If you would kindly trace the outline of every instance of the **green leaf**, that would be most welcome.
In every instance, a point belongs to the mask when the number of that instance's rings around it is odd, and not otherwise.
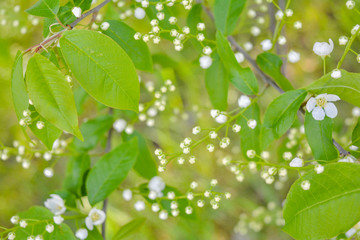
[[[240,133],[240,138],[241,150],[244,157],[249,160],[255,160],[258,158],[251,159],[247,157],[247,151],[250,150],[255,150],[256,154],[260,155],[260,143],[259,139],[261,126],[260,121],[260,111],[259,106],[257,103],[253,103],[243,114],[243,116],[238,117],[237,123],[242,127]],[[257,125],[255,129],[251,129],[247,124],[248,120],[251,120],[249,119],[253,119],[257,121]]]
[[[229,75],[220,59],[219,55],[215,54],[213,57],[213,62],[211,66],[206,71],[205,78],[205,82],[206,88],[212,104],[214,108],[225,111],[227,108],[228,103],[227,102],[229,83]]]
[[[58,0],[39,0],[38,2],[33,5],[33,6],[26,10],[25,11],[30,14],[32,15],[52,18],[50,17],[55,17],[59,10],[60,6],[60,1]]]
[[[246,1],[247,0],[215,0],[214,7],[214,15],[216,27],[225,35],[230,35],[234,30],[236,26],[239,19],[240,15],[244,8]]]
[[[77,139],[74,139],[74,143],[73,141],[74,146],[77,151],[88,151],[96,147],[100,140],[104,137],[106,132],[111,128],[113,123],[113,119],[111,115],[105,115],[101,116],[98,116],[97,118],[89,120],[81,125],[80,129],[83,133],[84,141],[81,141]]]
[[[153,68],[151,55],[147,45],[144,41],[140,40],[135,40],[133,35],[137,32],[129,26],[122,22],[117,20],[111,20],[107,21],[110,25],[106,31],[103,31],[103,33],[110,37],[118,44],[122,47],[131,59],[137,69],[152,72]]]
[[[78,196],[81,196],[81,189],[86,172],[89,170],[91,161],[89,155],[85,154],[80,154],[82,155],[75,156],[69,159],[67,166],[66,177],[64,183],[64,189]]]
[[[84,89],[99,102],[113,108],[132,110],[138,113],[138,106],[140,94],[139,82],[134,65],[124,50],[114,41],[109,37],[103,34],[94,31],[82,30],[73,30],[64,33],[60,40],[60,47],[66,62],[74,75]]]
[[[14,65],[12,70],[11,81],[11,89],[14,106],[16,115],[19,121],[23,116],[23,111],[28,109],[29,103],[28,93],[27,92],[23,75],[23,56],[22,54],[19,50],[18,52],[15,59]]]
[[[138,218],[129,222],[120,228],[113,238],[113,240],[120,240],[125,238],[133,234],[139,230],[145,222],[146,220],[146,218]]]
[[[88,237],[85,239],[90,240],[103,240],[103,238],[101,234],[97,228],[95,228],[91,231],[88,231]]]
[[[272,141],[273,139],[277,139],[280,137],[291,127],[295,120],[298,111],[307,94],[306,90],[294,90],[284,93],[278,97],[273,100],[268,107],[265,113],[264,120],[261,130],[262,142],[262,149],[266,148]]]
[[[44,56],[48,59],[58,68],[60,68],[55,52],[52,50],[47,50],[49,51],[45,51],[40,54]]]
[[[216,38],[218,53],[223,63],[227,63],[223,66],[225,66],[230,74],[230,80],[236,88],[245,94],[252,95],[256,95],[258,92],[258,85],[257,80],[254,74],[250,68],[243,68],[239,65],[231,48],[228,41],[220,31],[217,31]]]
[[[110,193],[114,191],[125,178],[133,166],[137,158],[138,151],[138,146],[137,137],[132,140],[124,143],[120,145],[113,150],[102,157],[95,165],[91,170],[89,174],[86,182],[86,186],[88,194],[89,201],[91,205],[93,205],[105,199]]]
[[[304,175],[293,184],[286,198],[283,214],[285,221],[284,231],[288,233],[296,239],[307,240],[329,239],[336,236],[341,233],[345,232],[355,225],[360,220],[360,206],[358,203],[360,200],[360,178],[358,177],[360,170],[360,165],[349,163],[335,163],[326,165],[323,173],[318,174],[313,170]],[[301,187],[302,180],[308,180],[311,185],[310,190],[304,191]]]
[[[316,160],[332,160],[338,158],[338,152],[333,144],[332,139],[333,119],[327,117],[326,116],[324,120],[320,121],[314,119],[311,113],[306,112],[305,117],[305,122],[304,124],[306,137],[312,151]]]
[[[81,11],[85,11],[91,8],[91,4],[93,0],[73,0],[75,5],[76,6],[78,6],[83,10]]]
[[[77,113],[73,96],[69,83],[66,81],[65,77],[56,66],[45,57],[39,54],[35,54],[29,61],[27,68],[26,82],[30,98],[33,103],[35,108],[40,115],[57,127],[74,135],[81,139],[83,138],[78,127]]]
[[[314,82],[305,88],[307,90],[312,93],[317,94],[323,93],[332,94],[338,95],[341,99],[359,107],[360,107],[360,73],[354,73],[348,72],[344,70],[340,70],[342,75],[339,79],[335,79],[331,77],[331,73],[329,73]]]
[[[274,54],[267,52],[265,52],[257,56],[256,61],[259,66],[261,70],[271,77],[279,86],[279,87],[285,91],[289,91],[294,89],[294,88],[289,81],[281,72],[281,67],[283,63],[280,57]]]
[[[39,235],[43,235],[44,240],[63,239],[70,240],[76,240],[74,235],[69,226],[65,224],[57,225],[53,223],[53,218],[54,214],[47,209],[43,207],[38,206],[34,206],[27,210],[18,214],[21,219],[32,219],[31,221],[27,221],[29,225],[25,228],[19,228],[15,231],[16,239],[27,239],[27,237],[31,235],[35,236]],[[52,223],[54,226],[54,232],[51,233],[45,232],[45,227],[48,223]]]
[[[360,119],[359,119],[352,133],[352,145],[354,145],[358,147],[360,147]]]
[[[197,33],[197,24],[203,21],[201,17],[202,11],[202,4],[196,4],[192,6],[191,10],[190,10],[186,20],[187,24],[187,25],[190,29],[190,33],[196,35]]]
[[[139,175],[147,179],[151,179],[153,177],[157,175],[157,166],[148,147],[147,141],[139,132],[135,131],[132,135],[124,134],[124,135],[127,140],[128,141],[132,139],[137,137],[138,141],[138,149],[139,153],[137,159],[133,168]]]

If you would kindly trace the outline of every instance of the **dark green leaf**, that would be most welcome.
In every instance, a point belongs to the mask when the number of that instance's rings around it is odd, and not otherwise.
[[[60,6],[60,1],[58,0],[39,0],[38,2],[33,5],[33,6],[26,10],[25,11],[30,14],[32,15],[52,18],[50,17],[55,17],[59,10]]]
[[[75,6],[79,6],[82,10],[82,11],[86,11],[86,10],[90,9],[91,5],[91,4],[93,0],[74,0],[74,2]]]
[[[214,15],[216,27],[225,35],[230,35],[234,30],[236,26],[241,13],[243,11],[246,1],[247,0],[215,0],[214,7]]]
[[[342,75],[339,79],[335,79],[331,77],[331,72],[319,79],[308,86],[306,88],[309,92],[317,94],[323,93],[332,94],[338,95],[341,99],[346,101],[352,104],[360,107],[360,73],[354,73],[346,72],[345,70],[341,70]]]
[[[296,119],[296,115],[299,109],[307,94],[305,90],[300,89],[286,92],[275,99],[271,102],[267,109],[265,113],[264,120],[261,130],[262,142],[262,149],[266,148],[272,141],[273,139],[277,139],[283,135],[292,125]]]
[[[256,61],[259,66],[261,70],[271,77],[279,86],[279,87],[285,91],[293,90],[294,89],[290,82],[289,81],[281,72],[281,67],[283,63],[281,59],[281,58],[274,54],[267,52],[265,52],[257,56]]]
[[[66,81],[65,77],[56,66],[43,56],[36,53],[28,62],[26,80],[30,98],[33,103],[35,108],[39,114],[55,126],[76,136],[80,139],[82,139],[81,133],[78,127],[77,113],[73,96],[69,83]]]
[[[95,165],[91,170],[87,178],[86,185],[89,201],[91,205],[93,205],[105,199],[112,192],[113,192],[126,177],[128,173],[134,165],[137,158],[138,151],[138,146],[137,137],[132,140],[124,143],[120,145],[113,150],[102,157]]]
[[[196,35],[197,33],[197,24],[201,22],[203,22],[201,17],[202,11],[202,4],[197,4],[193,5],[187,17],[187,25],[190,29],[190,33]]]
[[[107,21],[110,25],[108,29],[102,32],[110,37],[117,43],[122,47],[131,59],[137,69],[151,72],[153,70],[152,61],[151,55],[147,45],[144,41],[140,40],[135,40],[134,35],[136,31],[124,23],[120,21],[116,20]]]
[[[81,155],[72,157],[68,160],[66,175],[63,188],[72,193],[78,196],[81,196],[81,189],[86,171],[88,171],[90,167],[90,158],[87,154],[83,154]]]
[[[360,220],[360,206],[358,203],[360,200],[360,178],[358,177],[360,170],[360,165],[349,163],[337,163],[325,165],[324,173],[318,174],[313,170],[304,175],[293,184],[289,192],[286,200],[283,214],[285,221],[285,225],[284,230],[296,239],[311,240],[329,239],[335,237],[339,234],[345,232],[355,225]],[[308,180],[311,185],[310,189],[306,191],[301,188],[301,181]]]
[[[137,218],[139,219],[135,219],[129,222],[120,228],[113,238],[113,240],[120,240],[125,238],[133,234],[139,230],[145,222],[146,220],[146,218]]]
[[[214,108],[225,111],[227,108],[227,102],[229,83],[229,75],[220,59],[219,55],[215,54],[213,57],[213,62],[210,68],[206,69],[205,80],[206,88],[212,104]]]
[[[138,113],[138,106],[140,95],[139,86],[139,82],[134,65],[124,50],[114,41],[109,37],[103,34],[94,31],[82,30],[75,30],[65,32],[60,40],[60,46],[65,60],[74,75],[84,89],[93,97],[98,101],[112,108],[133,110]]]
[[[314,119],[311,113],[306,112],[305,117],[305,124],[304,122],[306,138],[309,144],[316,160],[332,160],[338,158],[338,151],[334,146],[332,140],[333,119],[327,117],[326,116],[324,120],[320,121]]]

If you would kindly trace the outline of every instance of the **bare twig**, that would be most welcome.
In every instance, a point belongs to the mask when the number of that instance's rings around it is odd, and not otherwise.
[[[278,92],[283,93],[284,93],[284,90],[283,90],[268,76],[262,71],[254,59],[252,59],[250,55],[243,49],[238,45],[236,41],[232,36],[228,36],[229,41],[235,49],[243,54],[245,58],[260,76],[265,83],[269,84],[275,88]],[[346,151],[342,146],[333,139],[332,140],[334,145],[337,149],[339,152],[341,156],[346,156],[350,154],[350,152]],[[214,21],[214,16],[211,11],[207,6],[203,5],[202,5],[204,10],[210,18]],[[304,110],[301,109],[300,112],[304,114]]]

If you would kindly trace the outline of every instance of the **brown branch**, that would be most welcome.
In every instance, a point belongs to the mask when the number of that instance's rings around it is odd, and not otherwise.
[[[260,76],[264,82],[272,86],[280,93],[284,93],[284,90],[279,87],[273,80],[262,71],[254,59],[252,59],[250,55],[243,49],[238,45],[236,41],[232,36],[228,36],[229,41],[235,49],[243,54],[245,58]],[[346,156],[350,154],[350,152],[346,151],[342,146],[333,139],[332,140],[335,147],[336,147],[339,152],[341,156]],[[202,5],[204,10],[210,18],[214,21],[214,16],[211,11],[207,6]],[[301,109],[298,111],[304,114],[305,113],[303,109]]]

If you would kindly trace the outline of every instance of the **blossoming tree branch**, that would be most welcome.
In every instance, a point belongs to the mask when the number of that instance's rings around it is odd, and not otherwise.
[[[236,189],[227,188],[226,183],[237,181],[237,186],[256,178],[255,185],[264,183],[273,195],[285,189],[286,195],[278,202],[264,200],[266,207],[260,206],[248,214],[244,211],[233,228],[234,234],[247,235],[251,232],[260,232],[268,225],[274,225],[295,239],[351,239],[360,235],[360,168],[358,160],[360,156],[360,74],[346,70],[345,58],[360,63],[359,44],[360,26],[354,22],[337,40],[325,36],[310,44],[314,47],[307,54],[315,56],[323,71],[313,73],[311,84],[294,83],[294,77],[287,72],[287,66],[299,64],[301,45],[289,42],[285,31],[302,31],[301,15],[293,11],[291,0],[226,0],[204,1],[180,0],[104,0],[71,0],[67,2],[56,0],[40,0],[25,11],[35,27],[43,19],[43,40],[27,49],[18,49],[11,76],[11,93],[18,124],[24,136],[11,145],[0,144],[0,154],[4,167],[10,161],[17,161],[24,169],[37,168],[37,162],[45,161],[48,167],[36,170],[43,171],[44,179],[57,177],[60,162],[67,162],[61,189],[54,189],[41,204],[13,214],[8,225],[0,228],[0,239],[24,239],[31,240],[54,239],[121,239],[137,232],[152,218],[161,220],[188,221],[200,220],[204,209],[222,211],[230,201],[245,202]],[[219,166],[232,173],[219,179],[209,173],[199,179],[172,179],[169,174],[179,171],[194,171],[195,166],[209,167],[212,160],[218,165],[208,172],[215,174]],[[129,214],[127,223],[116,227],[116,231],[109,231],[117,220],[115,199],[129,205],[137,213]],[[336,2],[336,4],[359,17],[360,13],[354,0]],[[334,130],[345,114],[353,116],[347,122],[347,132]],[[181,80],[195,74],[201,76],[187,85]],[[202,93],[195,97],[187,93],[187,86]],[[332,56],[334,49],[343,52],[339,59]],[[245,41],[243,28],[251,40]],[[15,6],[13,11],[21,12],[20,6]],[[192,100],[201,104],[192,107]],[[182,123],[187,123],[185,129],[181,129]],[[256,202],[249,196],[246,201]],[[179,57],[184,63],[175,62]],[[141,24],[132,24],[134,19]]]

